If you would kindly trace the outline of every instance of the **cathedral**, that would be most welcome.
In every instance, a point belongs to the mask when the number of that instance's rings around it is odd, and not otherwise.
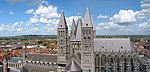
[[[64,11],[62,11],[62,12],[58,26],[57,31],[57,36],[58,54],[57,62],[58,64],[58,72],[101,72],[143,72],[150,72],[148,67],[140,60],[132,43],[130,40],[130,38],[96,38],[96,30],[94,26],[94,23],[90,16],[90,13],[88,8],[87,6],[85,16],[83,20],[80,17],[77,21],[77,24],[73,18],[72,23],[70,30],[70,32],[68,32],[68,28],[64,13]],[[67,64],[68,62],[72,64]],[[71,56],[73,59],[70,59]],[[76,70],[80,70],[81,71],[76,71]],[[72,57],[73,55],[75,58]],[[73,61],[68,61],[71,60]]]

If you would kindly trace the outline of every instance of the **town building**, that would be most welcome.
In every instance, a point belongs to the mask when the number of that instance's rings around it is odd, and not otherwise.
[[[57,72],[57,55],[43,54],[27,54],[27,56],[23,63],[23,68],[22,66],[23,72]]]

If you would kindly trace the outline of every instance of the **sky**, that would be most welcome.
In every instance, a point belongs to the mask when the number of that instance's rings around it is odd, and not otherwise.
[[[84,19],[86,8],[88,6],[90,13],[92,19],[93,19],[97,35],[150,35],[150,0],[0,0],[0,36],[8,36],[29,35],[56,35],[57,31],[57,27],[62,10],[64,10],[65,15],[69,29],[73,18],[76,21],[80,18]]]

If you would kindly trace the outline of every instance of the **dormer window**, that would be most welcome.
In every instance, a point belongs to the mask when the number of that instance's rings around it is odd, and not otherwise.
[[[88,26],[88,24],[85,25]]]

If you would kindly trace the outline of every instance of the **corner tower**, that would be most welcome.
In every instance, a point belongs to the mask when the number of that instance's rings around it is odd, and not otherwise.
[[[81,45],[82,43],[81,54],[82,54],[81,57],[81,66],[83,70],[83,72],[94,72],[94,56],[93,52],[94,48],[94,41],[93,37],[94,39],[93,33],[94,35],[93,31],[94,33],[93,28],[93,26],[89,11],[88,6],[86,9],[86,12],[84,20],[82,27],[82,41]]]
[[[67,56],[68,52],[68,29],[65,17],[64,12],[63,10],[62,12],[58,26],[57,31],[57,38],[58,42],[57,40],[58,50],[58,62],[65,62],[65,61],[68,57],[67,58],[68,54]]]

